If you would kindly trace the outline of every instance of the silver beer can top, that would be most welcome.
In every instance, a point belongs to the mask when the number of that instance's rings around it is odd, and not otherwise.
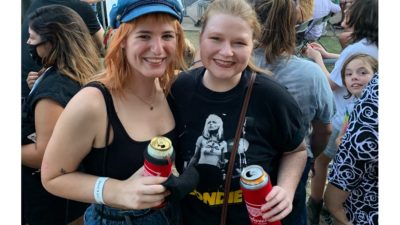
[[[242,170],[241,175],[240,182],[242,186],[243,187],[247,189],[257,189],[257,188],[266,184],[268,180],[268,175],[267,177],[266,173],[262,167],[258,165],[251,165],[246,167]]]

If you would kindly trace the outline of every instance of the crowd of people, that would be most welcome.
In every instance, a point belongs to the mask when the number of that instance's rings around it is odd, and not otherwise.
[[[21,160],[22,166],[22,208],[21,217],[23,225],[62,225],[184,224],[188,225],[251,224],[240,186],[240,174],[246,166],[259,165],[266,171],[272,184],[272,190],[265,196],[259,212],[264,220],[270,222],[280,221],[284,225],[319,225],[321,212],[326,209],[334,224],[357,225],[378,223],[378,0],[353,0],[342,13],[342,25],[347,28],[346,44],[340,54],[330,53],[321,45],[313,41],[306,45],[301,56],[296,55],[296,24],[312,18],[323,17],[322,9],[329,5],[340,11],[340,6],[329,1],[309,0],[221,0],[207,1],[207,7],[202,8],[198,50],[193,48],[182,27],[184,13],[181,0],[117,0],[108,16],[110,27],[103,27],[91,5],[98,1],[62,0],[33,0],[23,17],[21,50],[22,106]],[[167,177],[143,176],[144,154],[152,137],[165,136],[171,140],[175,153],[174,165],[178,172]],[[243,124],[238,123],[248,88],[250,98]],[[236,133],[240,134],[236,160],[230,157],[235,145]],[[334,58],[336,62],[331,72],[324,64],[325,58]],[[311,183],[311,194],[307,200],[306,189],[308,179]],[[105,34],[104,30],[110,30],[113,34]],[[227,192],[226,181],[231,184]],[[227,203],[227,215],[223,215]]]

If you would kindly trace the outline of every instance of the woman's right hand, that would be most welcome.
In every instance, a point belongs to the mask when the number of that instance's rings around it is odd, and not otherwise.
[[[312,47],[311,44],[307,44],[307,46],[302,50],[302,54],[313,60],[315,62],[319,59],[321,59],[321,61],[323,57],[322,56],[320,52]]]
[[[167,180],[167,177],[143,176],[143,166],[139,170],[134,173],[131,177],[126,180],[122,181],[118,181],[118,188],[111,190],[107,190],[107,182],[104,191],[106,204],[108,203],[107,198],[114,194],[116,200],[114,205],[119,208],[132,209],[143,209],[152,208],[158,206],[164,202],[166,197],[170,195],[170,191],[169,191],[161,184]],[[114,206],[113,201],[109,201],[111,206]],[[117,180],[108,180],[112,182]]]
[[[310,47],[315,50],[319,52],[320,52],[320,53],[323,58],[327,58],[330,56],[328,56],[329,54],[321,45],[315,42],[313,42],[309,44]]]
[[[33,86],[36,81],[39,77],[41,73],[32,71],[30,73],[29,71],[26,81],[28,85],[29,89],[32,89]]]

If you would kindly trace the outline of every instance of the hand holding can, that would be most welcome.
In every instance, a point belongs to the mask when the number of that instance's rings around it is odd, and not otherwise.
[[[168,177],[172,172],[172,167],[174,159],[174,153],[172,145],[170,139],[166,137],[159,136],[152,138],[147,148],[147,151],[145,151],[144,156],[145,160],[144,161],[144,171],[143,176],[155,176]]]
[[[172,168],[174,160],[174,153],[172,143],[169,138],[160,136],[152,138],[147,148],[147,151],[144,152],[144,167],[143,176],[150,176],[169,177],[172,172]],[[165,202],[160,205],[154,208],[161,208],[165,206],[166,202]]]
[[[245,168],[244,168],[241,174],[240,183],[244,198],[247,210],[248,210],[250,220],[253,225],[281,225],[280,221],[270,222],[263,218],[261,209],[262,205],[266,203],[265,198],[272,189],[272,185],[268,175],[261,166],[255,165],[251,165]]]

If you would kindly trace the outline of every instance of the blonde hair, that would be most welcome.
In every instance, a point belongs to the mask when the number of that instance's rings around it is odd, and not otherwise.
[[[316,0],[298,0],[300,1],[296,1],[300,5],[297,5],[299,12],[297,15],[297,22],[300,23],[304,22],[313,18],[314,5],[314,1]]]
[[[253,32],[253,41],[257,41],[259,39],[261,32],[261,26],[259,22],[256,14],[251,5],[247,1],[243,0],[214,0],[208,7],[204,14],[204,21],[203,25],[201,29],[200,37],[204,31],[205,26],[206,27],[210,17],[217,14],[225,14],[230,15],[241,18],[248,23],[250,27]],[[262,73],[270,73],[267,71],[262,69],[255,65],[255,64],[251,56],[250,62],[249,60],[248,66],[251,70]]]
[[[208,124],[210,121],[214,121],[219,125],[217,135],[218,140],[221,140],[223,137],[223,123],[222,119],[218,116],[214,114],[210,114],[207,118],[205,124],[203,132],[203,137],[208,138],[206,139],[210,138],[210,130],[208,128]]]
[[[109,89],[117,94],[122,94],[122,90],[125,88],[126,80],[134,73],[126,57],[124,50],[121,45],[127,38],[130,33],[134,31],[138,24],[145,20],[152,20],[161,23],[168,23],[173,25],[175,29],[177,40],[176,57],[173,57],[171,64],[167,68],[165,75],[159,78],[160,85],[165,94],[169,93],[172,82],[174,78],[174,70],[177,68],[186,68],[183,54],[185,46],[183,30],[178,20],[170,15],[161,13],[157,13],[155,14],[148,14],[126,23],[122,23],[120,27],[114,33],[109,47],[106,54],[104,63],[106,68],[105,72],[100,74],[95,77],[95,80],[98,80],[106,84]]]
[[[196,49],[192,43],[188,38],[185,38],[185,47],[184,54],[185,62],[187,66],[191,65],[193,62],[195,57]]]

